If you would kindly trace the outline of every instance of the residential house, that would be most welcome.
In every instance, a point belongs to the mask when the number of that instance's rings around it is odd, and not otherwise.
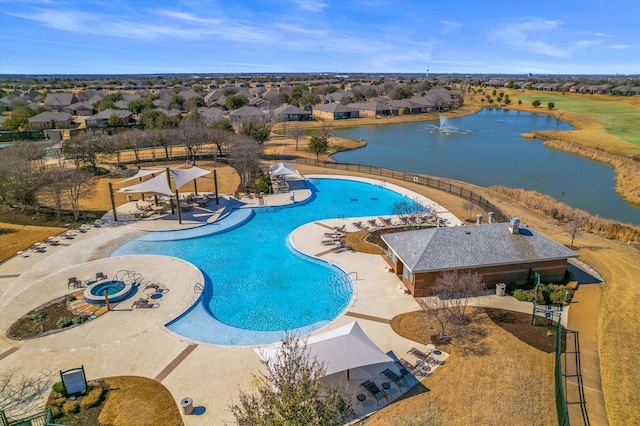
[[[388,102],[389,106],[398,110],[400,115],[408,113],[413,114],[417,114],[422,113],[423,109],[423,105],[415,102],[408,99],[404,99],[400,100],[392,100]]]
[[[373,118],[380,117],[384,117],[394,115],[398,115],[399,111],[398,108],[393,108],[386,104],[380,102],[374,101],[369,101],[367,102],[351,103],[347,106],[359,110],[359,117]]]
[[[332,120],[355,118],[359,118],[359,111],[354,108],[336,103],[328,103],[326,104],[320,104],[313,107],[312,116],[317,119]]]
[[[29,127],[32,130],[41,130],[50,129],[69,128],[72,124],[72,115],[67,112],[57,112],[45,111],[28,119]]]
[[[95,110],[92,104],[85,102],[78,102],[73,104],[66,108],[66,111],[73,115],[80,116],[90,116],[94,114]]]
[[[129,125],[132,121],[132,112],[125,110],[120,110],[108,109],[89,117],[85,121],[87,127],[109,127],[110,125],[108,122],[111,117],[115,115],[120,119],[119,125],[124,126]]]
[[[222,119],[223,115],[223,109],[219,108],[199,107],[197,110],[200,115],[203,119],[205,123],[210,123],[218,121]]]
[[[539,273],[543,282],[558,282],[563,279],[568,259],[578,257],[578,254],[571,250],[530,228],[521,226],[518,219],[512,219],[510,223],[493,223],[470,226],[441,227],[394,233],[381,235],[387,247],[383,257],[414,297],[421,297],[431,295],[437,278],[442,272],[469,269],[480,274],[484,283],[488,286],[501,282],[508,283],[522,283],[527,281],[532,271]]]
[[[235,124],[251,120],[257,120],[262,121],[265,117],[265,113],[260,109],[255,107],[249,106],[244,106],[240,108],[229,113],[229,119],[232,124]]]
[[[311,112],[305,110],[293,105],[286,105],[273,110],[273,113],[278,121],[307,121],[311,119]]]
[[[73,93],[63,92],[55,92],[53,93],[48,93],[45,98],[44,102],[44,106],[49,109],[54,110],[61,111],[78,101]]]

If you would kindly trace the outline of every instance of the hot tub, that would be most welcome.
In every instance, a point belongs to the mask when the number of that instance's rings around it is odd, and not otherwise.
[[[116,280],[106,279],[104,280],[98,281],[87,288],[84,292],[84,298],[87,303],[99,305],[105,305],[105,300],[104,291],[107,290],[107,297],[110,303],[117,303],[127,299],[132,295],[134,288],[132,284],[128,284],[122,281]]]

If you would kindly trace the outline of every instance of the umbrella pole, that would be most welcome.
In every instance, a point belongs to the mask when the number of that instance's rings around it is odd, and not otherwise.
[[[218,193],[217,174],[217,172],[215,169],[213,170],[214,186],[215,195],[216,205],[218,205],[219,204]]]
[[[197,185],[197,179],[195,179],[193,180],[194,184],[194,188],[195,196],[199,195],[198,194]]]
[[[109,189],[110,197],[113,214],[114,220],[116,222],[118,221],[117,216],[115,203],[113,191],[112,184],[111,182],[108,183]]]
[[[347,369],[347,379],[349,382],[350,378],[350,369]]]
[[[179,224],[182,224],[181,211],[179,197],[179,191],[177,190],[175,191],[177,207],[177,212],[178,216]]]

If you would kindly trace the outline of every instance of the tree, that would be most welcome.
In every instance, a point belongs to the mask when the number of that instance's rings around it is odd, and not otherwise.
[[[174,92],[169,100],[168,104],[169,108],[174,108],[182,111],[184,106],[185,101],[183,97],[177,93]]]
[[[392,99],[396,100],[407,99],[412,97],[413,95],[413,90],[409,87],[399,87],[394,90],[392,97]]]
[[[145,109],[152,109],[155,107],[149,97],[144,97],[146,98],[141,98],[130,101],[127,105],[127,109],[133,113],[138,114],[142,113]]]
[[[118,115],[114,113],[107,119],[107,124],[112,127],[122,126],[122,120]]]
[[[295,150],[297,151],[299,148],[299,142],[300,138],[304,135],[304,131],[301,129],[297,123],[294,123],[290,129],[289,132],[289,136],[295,140]]]
[[[565,224],[564,229],[568,232],[571,237],[570,246],[572,248],[574,247],[574,243],[575,237],[580,234],[584,225],[588,223],[589,217],[587,213],[581,211],[577,211],[573,216],[570,221]]]
[[[211,124],[210,127],[211,128],[227,131],[231,132],[235,132],[233,126],[228,119],[222,119],[217,121],[216,121]]]
[[[466,312],[468,305],[468,298],[479,295],[485,288],[484,284],[480,275],[474,271],[468,269],[464,270],[455,270],[442,272],[436,279],[434,287],[434,294],[445,300],[445,307],[450,315],[461,324],[468,324],[468,318]]]
[[[44,180],[44,167],[45,149],[44,145],[32,142],[20,142],[0,150],[0,198],[4,204],[11,206],[17,205],[24,211],[29,204],[38,209],[38,192],[41,188]]]
[[[539,100],[536,100],[532,101],[532,106],[535,108],[539,107],[541,105],[541,101]]]
[[[234,135],[234,131],[222,130],[209,125],[208,132],[208,138],[209,142],[216,145],[217,155],[222,156],[222,147],[228,144],[232,141]],[[215,158],[215,151],[214,156]]]
[[[95,188],[95,184],[92,180],[92,174],[84,170],[78,169],[66,171],[66,193],[71,206],[74,217],[77,221],[80,217],[80,199],[84,199],[88,198],[94,194],[96,190]]]
[[[562,118],[564,115],[564,113],[559,113],[556,117],[556,125],[555,130],[557,131]]]
[[[245,135],[234,134],[231,149],[231,156],[230,163],[237,171],[241,178],[242,185],[246,187],[250,181],[252,172],[259,166],[259,156],[261,151],[261,147],[256,140]]]
[[[87,132],[73,136],[70,139],[63,141],[62,148],[66,158],[73,160],[78,169],[81,163],[85,166],[88,166],[93,172],[97,171],[97,164],[99,155],[109,152],[105,134],[100,130],[95,132]]]
[[[185,146],[188,156],[188,158],[196,165],[196,157],[207,140],[207,128],[199,114],[196,111],[187,115],[180,123],[178,127],[177,136],[178,142]]]
[[[166,115],[162,112],[157,110],[144,110],[142,114],[142,122],[145,129],[167,129],[176,128],[179,123],[179,119],[175,117],[170,117]]]
[[[554,106],[555,108],[555,103],[553,102],[548,102],[548,104],[547,105],[549,110],[553,110]]]
[[[308,150],[311,152],[316,154],[316,160],[319,161],[319,154],[323,154],[327,152],[329,144],[327,138],[323,138],[322,136],[318,135],[314,135],[309,139]]]
[[[428,211],[430,212],[435,210],[431,208],[426,209],[415,200],[411,201],[407,200],[397,201],[392,207],[392,210],[400,219],[405,225],[405,229],[420,229],[422,226],[418,218],[423,215]]]
[[[361,102],[366,101],[366,97],[362,92],[355,90],[352,93],[352,97],[354,102]]]
[[[237,132],[251,137],[255,139],[258,143],[262,145],[270,138],[272,126],[272,122],[253,119],[249,119],[241,122]]]
[[[122,93],[116,92],[107,95],[99,101],[93,104],[94,108],[100,112],[109,109],[114,108],[115,103],[122,100]]]
[[[240,402],[230,407],[237,423],[243,425],[265,426],[278,425],[300,426],[307,425],[317,425],[336,426],[344,423],[342,400],[336,388],[325,386],[324,381],[326,367],[314,358],[310,358],[306,343],[297,337],[285,339],[276,357],[267,364],[268,373],[255,376],[256,392],[252,394],[240,392]]]
[[[225,108],[228,110],[235,110],[240,108],[244,106],[248,103],[248,101],[246,97],[242,95],[231,95],[227,97],[226,96],[225,104]]]
[[[8,130],[28,130],[29,128],[28,119],[42,112],[39,107],[38,110],[34,110],[29,107],[25,105],[19,105],[13,109],[10,116],[7,118],[4,124],[4,128]]]
[[[472,213],[476,206],[475,205],[475,204],[470,201],[466,201],[462,204],[462,208],[466,210],[468,214],[468,219],[473,219],[472,214]]]

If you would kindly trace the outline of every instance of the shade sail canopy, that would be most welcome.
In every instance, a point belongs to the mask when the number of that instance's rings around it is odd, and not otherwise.
[[[212,172],[194,166],[188,169],[171,169],[171,173],[174,179],[177,189],[181,188],[182,186],[191,181]]]
[[[164,169],[139,169],[137,173],[133,176],[123,180],[117,183],[123,183],[132,180],[144,177],[153,174],[163,173]]]
[[[309,337],[307,344],[308,355],[311,359],[315,358],[326,366],[326,376],[331,374],[367,365],[390,362],[394,361],[391,357],[382,351],[362,330],[356,321],[328,332]],[[262,357],[265,362],[275,359],[282,345],[276,344],[254,350]]]
[[[167,177],[165,174],[161,174],[144,182],[131,186],[119,189],[119,192],[130,193],[144,193],[165,195],[169,196],[173,195],[170,187],[167,181]]]
[[[294,175],[299,176],[299,173],[295,169],[293,165],[286,163],[278,163],[270,166],[270,172],[271,176]]]

